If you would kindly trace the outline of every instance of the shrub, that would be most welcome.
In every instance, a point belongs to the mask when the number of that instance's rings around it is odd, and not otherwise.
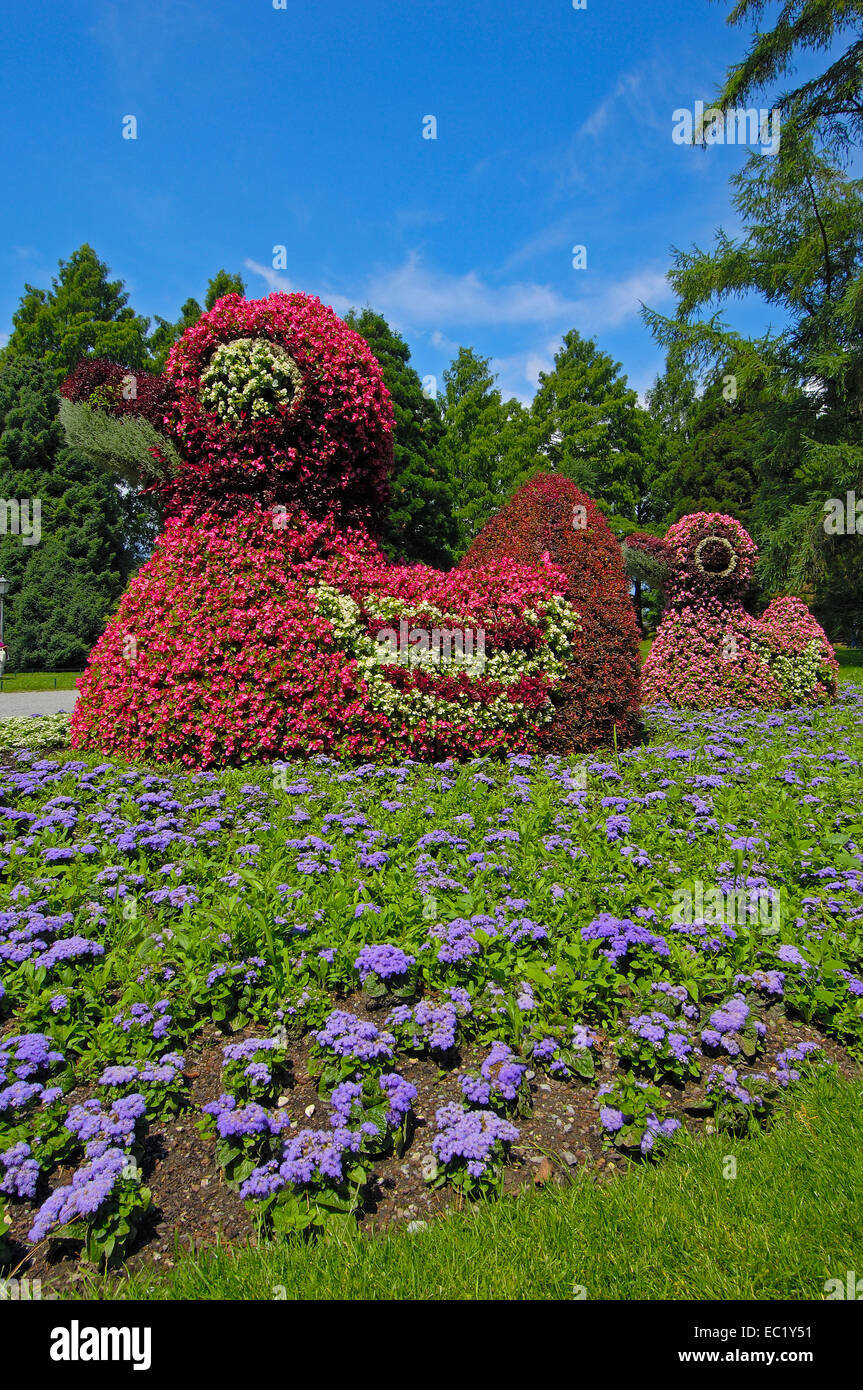
[[[619,547],[600,509],[566,477],[544,473],[525,483],[481,531],[459,566],[467,570],[504,556],[525,564],[537,564],[545,553],[566,575],[565,597],[578,612],[583,629],[569,672],[555,694],[556,716],[544,737],[545,745],[557,751],[586,751],[612,742],[615,735],[622,746],[635,742],[639,728],[638,630]]]
[[[71,402],[88,405],[115,417],[126,416],[140,416],[157,429],[161,428],[173,405],[173,393],[170,383],[164,378],[142,370],[129,368],[104,359],[90,357],[82,360],[64,380],[60,388],[61,397]]]
[[[512,544],[491,544],[452,573],[390,564],[372,536],[384,513],[394,417],[379,365],[363,339],[313,296],[277,294],[253,302],[231,293],[188,329],[171,350],[159,423],[126,407],[121,366],[95,361],[84,364],[64,383],[66,424],[117,464],[132,456],[164,501],[168,522],[153,557],[137,574],[89,660],[71,727],[72,745],[200,767],[315,753],[444,757],[549,746],[590,748],[613,738],[631,743],[637,727],[637,637],[618,548],[594,504],[564,479],[539,479],[520,492],[497,526],[513,525]],[[576,507],[584,524],[573,530]]]

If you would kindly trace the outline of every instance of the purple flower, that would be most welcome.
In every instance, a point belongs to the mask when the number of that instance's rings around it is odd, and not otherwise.
[[[146,1114],[146,1103],[142,1095],[134,1093],[115,1100],[107,1111],[103,1110],[101,1100],[94,1099],[72,1107],[65,1121],[65,1128],[77,1137],[89,1158],[97,1159],[110,1150],[129,1149],[135,1141],[138,1124]]]
[[[630,817],[624,814],[619,814],[608,817],[605,823],[606,836],[609,842],[614,842],[620,839],[622,835],[630,833],[631,827],[631,821]]]
[[[243,1198],[262,1198],[272,1195],[288,1184],[304,1187],[317,1183],[326,1185],[342,1183],[344,1158],[346,1153],[358,1151],[363,1137],[361,1133],[344,1128],[332,1130],[304,1130],[285,1141],[280,1162],[271,1162],[255,1170],[239,1189]]]
[[[202,1110],[213,1117],[216,1121],[217,1130],[221,1138],[243,1138],[264,1134],[279,1134],[288,1121],[286,1116],[270,1114],[266,1109],[256,1102],[251,1102],[243,1106],[238,1106],[234,1096],[222,1094],[217,1101],[207,1103],[202,1106]]]
[[[607,942],[607,948],[601,952],[615,964],[636,947],[644,946],[661,956],[665,957],[669,955],[669,947],[663,937],[652,933],[644,926],[629,919],[618,919],[607,913],[602,913],[588,925],[581,928],[582,939],[586,941],[595,939]]]
[[[777,1078],[780,1084],[786,1087],[793,1081],[800,1080],[800,1071],[793,1067],[792,1063],[805,1061],[810,1055],[819,1051],[818,1045],[812,1041],[801,1041],[776,1055]]]
[[[226,1045],[223,1049],[223,1057],[226,1062],[237,1061],[245,1061],[255,1057],[257,1053],[275,1050],[281,1046],[277,1038],[266,1038],[252,1037],[239,1043]]]
[[[18,1142],[0,1156],[0,1164],[5,1170],[0,1182],[0,1192],[23,1199],[33,1199],[41,1172],[39,1165],[32,1157],[30,1146],[26,1143]]]
[[[28,1236],[31,1243],[36,1244],[45,1238],[50,1232],[79,1218],[94,1216],[110,1197],[127,1164],[127,1156],[121,1149],[111,1148],[77,1170],[70,1185],[56,1189],[41,1207]]]
[[[750,1010],[742,994],[737,994],[711,1013],[707,1027],[701,1031],[702,1042],[711,1047],[722,1047],[730,1056],[736,1056],[740,1051],[740,1046],[734,1035],[743,1031],[750,1019]]]
[[[397,977],[403,977],[415,962],[415,958],[393,944],[364,945],[354,963],[364,984],[368,974],[373,973],[383,980],[387,980]]]
[[[398,1027],[406,1039],[404,1045],[416,1050],[423,1050],[427,1047],[431,1051],[448,1052],[455,1046],[458,1027],[458,1012],[455,1004],[448,1000],[437,1007],[422,999],[413,1010],[407,1006],[401,1006],[388,1015],[387,1022],[390,1027]]]
[[[346,1011],[334,1010],[329,1014],[322,1029],[315,1032],[314,1036],[319,1046],[343,1057],[354,1057],[359,1061],[392,1060],[394,1039],[390,1034],[380,1032],[373,1024],[364,1022]]]
[[[656,1115],[651,1113],[646,1118],[646,1128],[640,1142],[640,1149],[643,1154],[653,1150],[656,1136],[669,1137],[680,1127],[680,1120],[669,1118],[659,1122]]]
[[[804,971],[810,969],[810,964],[796,947],[788,943],[784,943],[777,948],[777,958],[784,963],[797,965],[801,967]]]
[[[466,1110],[458,1104],[450,1104],[438,1109],[436,1113],[437,1133],[432,1143],[432,1150],[444,1165],[465,1166],[472,1177],[480,1177],[485,1173],[490,1163],[498,1154],[501,1146],[518,1140],[519,1132],[514,1125],[488,1110]]]
[[[388,1103],[387,1122],[393,1128],[399,1128],[411,1110],[413,1102],[417,1096],[417,1088],[396,1072],[382,1074],[379,1080],[379,1086],[386,1096]]]
[[[479,1078],[463,1075],[459,1077],[459,1083],[464,1094],[471,1103],[487,1106],[493,1096],[510,1102],[516,1099],[527,1067],[525,1063],[516,1060],[512,1049],[503,1042],[494,1042],[481,1065]]]

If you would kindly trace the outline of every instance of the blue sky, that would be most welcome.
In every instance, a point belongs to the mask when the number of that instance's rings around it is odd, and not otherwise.
[[[175,318],[187,296],[202,298],[207,279],[221,266],[244,273],[252,297],[280,288],[314,291],[339,311],[369,303],[408,339],[417,371],[439,378],[460,343],[492,358],[503,391],[528,400],[566,330],[574,326],[621,362],[633,386],[643,392],[662,365],[662,355],[638,317],[639,300],[663,310],[673,305],[665,279],[671,245],[708,244],[718,225],[734,231],[727,179],[746,157],[739,145],[697,150],[672,142],[672,112],[713,95],[726,69],[746,50],[746,32],[727,27],[725,0],[591,0],[577,11],[570,0],[287,0],[280,10],[269,0],[147,0],[142,4],[5,0],[4,76],[0,97],[6,197],[0,219],[0,333],[7,333],[25,281],[47,287],[60,259],[87,240],[125,283],[138,313]],[[763,306],[744,303],[731,317],[741,328],[761,331],[769,320]],[[587,247],[587,269],[572,269],[573,246]],[[122,139],[123,117],[136,116],[137,140]],[[286,269],[273,270],[273,247],[286,246]],[[423,118],[436,117],[437,139],[423,139]]]

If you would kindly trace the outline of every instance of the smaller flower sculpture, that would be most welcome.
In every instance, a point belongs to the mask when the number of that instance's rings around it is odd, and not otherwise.
[[[828,702],[837,696],[838,662],[824,631],[802,601],[791,596],[774,599],[759,619],[748,614],[742,602],[751,584],[758,547],[741,524],[732,517],[717,513],[694,513],[672,525],[663,539],[638,533],[628,537],[624,548],[628,573],[665,590],[666,606],[653,646],[641,672],[644,702],[703,709],[724,706],[788,707]]]

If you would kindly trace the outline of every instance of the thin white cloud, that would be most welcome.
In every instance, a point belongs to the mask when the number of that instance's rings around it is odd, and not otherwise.
[[[582,124],[578,132],[579,136],[594,137],[600,134],[607,125],[613,108],[625,97],[638,90],[642,84],[643,73],[640,69],[620,75],[613,90],[594,110]]]
[[[244,261],[244,267],[263,278],[268,289],[272,292],[291,293],[294,288],[288,277],[268,266],[263,265],[247,257]]]
[[[513,325],[553,321],[572,315],[577,309],[577,301],[569,299],[548,285],[517,281],[498,287],[488,284],[473,270],[458,275],[425,266],[416,253],[412,253],[403,264],[371,275],[365,287],[365,298],[386,316],[392,316],[415,325],[429,328],[454,325]]]
[[[560,338],[554,338],[541,345],[513,355],[492,358],[491,369],[497,376],[497,385],[504,399],[515,398],[527,407],[536,393],[540,373],[552,371],[554,363],[554,356],[560,345]]]
[[[595,320],[595,328],[590,331],[597,331],[601,328],[615,327],[639,313],[642,303],[653,305],[666,302],[674,296],[665,272],[657,269],[645,269],[629,276],[623,280],[609,285],[594,298],[591,306]]]
[[[617,282],[588,282],[584,294],[572,297],[547,284],[517,280],[501,285],[492,285],[473,270],[458,274],[426,266],[414,252],[401,265],[374,273],[348,293],[334,291],[329,287],[308,287],[341,314],[352,306],[369,305],[397,327],[438,334],[441,342],[458,330],[477,326],[490,327],[546,326],[563,329],[574,326],[590,335],[617,326],[637,316],[642,301],[654,304],[666,301],[672,293],[663,271],[647,267]],[[287,275],[247,258],[245,267],[262,278],[269,290],[287,292],[296,288]],[[576,280],[587,272],[572,272]]]
[[[243,267],[261,277],[270,292],[289,293],[298,289],[283,272],[277,271],[250,258],[245,258]],[[332,291],[326,287],[303,286],[311,293],[316,294],[339,314],[344,314],[360,302],[355,298],[348,298]]]
[[[430,340],[432,347],[439,351],[453,354],[458,351],[459,344],[436,329],[431,333]]]
[[[556,221],[535,234],[513,252],[507,259],[501,269],[506,272],[526,262],[531,261],[551,251],[559,251],[573,244],[576,239],[573,229],[575,219],[571,215]]]
[[[440,332],[442,326],[525,324],[568,319],[578,311],[578,301],[568,298],[549,286],[517,281],[502,287],[489,286],[474,270],[458,275],[425,267],[416,253],[412,253],[401,266],[373,273],[349,295],[309,286],[340,313],[353,305],[369,304],[392,322]],[[288,276],[247,258],[244,263],[247,269],[260,276],[270,290],[288,292],[294,288]]]

